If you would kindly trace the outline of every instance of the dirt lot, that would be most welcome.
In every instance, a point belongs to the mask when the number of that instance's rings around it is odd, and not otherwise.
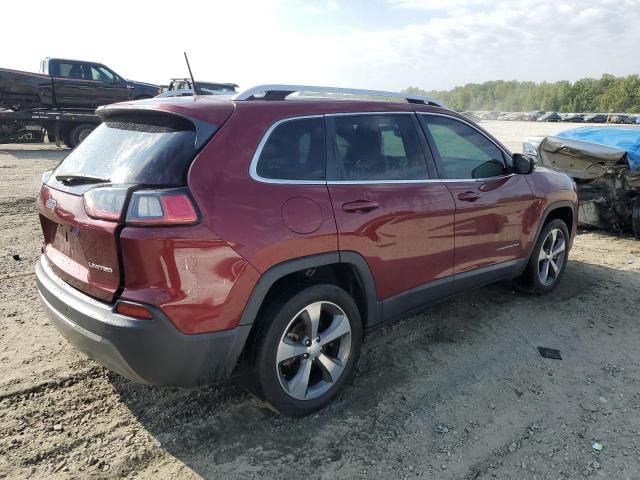
[[[367,338],[356,378],[337,401],[314,417],[297,420],[278,417],[233,384],[192,390],[162,389],[136,385],[86,360],[59,336],[45,316],[35,290],[33,270],[41,242],[34,201],[42,171],[53,167],[67,152],[54,147],[0,145],[0,319],[0,478],[275,478],[445,478],[561,479],[586,477],[620,479],[640,477],[640,242],[596,232],[578,235],[562,285],[550,296],[534,297],[515,293],[508,283],[497,284],[438,305],[421,314],[374,333]],[[549,133],[567,126],[508,122],[483,123],[516,151],[523,136]],[[561,349],[562,361],[541,358],[537,346]],[[596,440],[605,447],[599,452],[591,447]]]

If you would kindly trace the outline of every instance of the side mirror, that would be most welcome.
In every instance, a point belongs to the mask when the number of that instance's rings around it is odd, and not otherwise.
[[[491,159],[479,165],[472,170],[472,178],[479,179],[496,177],[506,174],[504,162],[499,160]]]
[[[528,155],[517,153],[513,155],[513,172],[516,174],[528,174],[532,173],[535,167],[535,162],[534,158]]]

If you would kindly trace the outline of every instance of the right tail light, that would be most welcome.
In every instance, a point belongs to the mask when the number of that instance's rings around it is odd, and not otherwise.
[[[132,195],[126,217],[126,224],[134,226],[167,225],[190,225],[198,222],[198,216],[192,201],[186,192],[182,189],[170,189],[166,190],[141,190],[135,191]]]

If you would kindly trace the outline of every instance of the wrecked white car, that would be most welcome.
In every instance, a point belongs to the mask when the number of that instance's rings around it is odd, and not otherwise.
[[[549,168],[565,173],[574,179],[578,187],[579,207],[579,225],[608,229],[616,231],[632,230],[635,236],[640,239],[640,129],[628,129],[597,127],[585,127],[561,132],[554,136],[526,138],[523,144],[523,152],[535,157],[538,163]]]

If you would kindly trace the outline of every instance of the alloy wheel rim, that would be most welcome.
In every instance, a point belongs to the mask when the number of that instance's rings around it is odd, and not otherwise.
[[[556,228],[550,231],[544,240],[541,246],[538,259],[538,273],[539,279],[542,284],[547,286],[555,283],[558,279],[564,263],[566,254],[566,240],[562,231]]]
[[[278,346],[276,357],[276,370],[281,386],[288,395],[298,400],[310,400],[325,394],[341,377],[351,354],[351,326],[345,312],[336,304],[325,301],[319,301],[308,305],[297,313],[288,324]]]

